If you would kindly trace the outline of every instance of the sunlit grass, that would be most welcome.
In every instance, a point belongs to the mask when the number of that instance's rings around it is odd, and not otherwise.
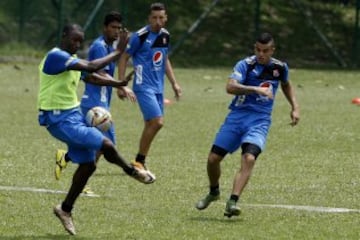
[[[224,204],[230,193],[233,175],[239,164],[240,152],[228,156],[222,164],[221,199],[201,213],[194,208],[195,202],[207,192],[206,158],[214,137],[227,112],[227,106],[231,98],[224,91],[226,79],[231,69],[176,69],[177,77],[184,91],[183,100],[166,107],[165,125],[153,143],[148,160],[148,166],[157,176],[157,182],[151,185],[142,185],[125,176],[121,170],[102,159],[89,185],[101,198],[79,198],[75,206],[74,217],[79,239],[359,239],[359,213],[325,213],[277,208],[255,207],[249,204],[275,204],[360,209],[359,176],[359,107],[350,103],[352,98],[360,95],[359,72],[292,70],[291,75],[302,110],[302,118],[299,126],[293,128],[289,126],[289,106],[280,91],[277,97],[273,117],[273,123],[265,152],[259,157],[253,176],[240,201],[243,213],[240,217],[229,219],[223,217]],[[0,186],[27,187],[67,191],[76,165],[69,165],[59,182],[54,179],[53,173],[55,149],[65,146],[50,136],[45,129],[38,126],[37,119],[36,98],[38,85],[36,65],[27,64],[0,65],[1,132],[0,145]],[[70,239],[52,212],[52,207],[63,199],[65,195],[0,190],[0,239]],[[117,127],[118,149],[129,161],[134,157],[142,127],[142,120],[137,105],[115,99],[111,109]],[[166,97],[173,100],[171,88],[167,84]]]

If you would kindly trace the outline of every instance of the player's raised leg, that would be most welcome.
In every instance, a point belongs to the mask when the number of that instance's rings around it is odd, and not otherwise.
[[[117,165],[123,169],[125,173],[137,180],[143,183],[148,184],[153,183],[156,179],[154,175],[149,171],[145,169],[137,167],[127,163],[125,159],[119,154],[112,143],[109,139],[105,138],[105,139],[101,148],[101,152],[102,151],[105,158],[109,162]]]

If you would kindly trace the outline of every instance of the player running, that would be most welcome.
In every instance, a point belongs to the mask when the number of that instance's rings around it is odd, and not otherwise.
[[[296,125],[299,120],[299,106],[296,99],[293,88],[288,78],[288,68],[287,64],[276,59],[272,58],[275,48],[274,38],[268,33],[263,33],[257,38],[254,48],[255,55],[246,58],[238,62],[235,66],[229,78],[226,88],[227,92],[235,96],[229,107],[230,111],[217,134],[214,142],[208,157],[207,168],[207,172],[209,180],[209,192],[204,198],[197,202],[196,207],[199,211],[208,207],[212,201],[219,200],[220,194],[219,181],[221,173],[220,163],[228,153],[234,153],[240,146],[242,150],[241,159],[241,166],[235,175],[233,182],[233,188],[229,199],[226,204],[224,215],[228,217],[237,216],[240,214],[240,209],[236,205],[244,189],[250,178],[256,159],[264,149],[268,133],[271,123],[271,117],[274,101],[274,97],[279,86],[282,90],[291,106],[290,116],[291,118],[291,125]]]

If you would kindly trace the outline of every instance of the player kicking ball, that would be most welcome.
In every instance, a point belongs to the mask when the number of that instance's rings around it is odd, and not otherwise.
[[[64,200],[59,204],[54,207],[53,212],[59,219],[67,232],[72,235],[76,234],[75,228],[72,217],[72,211],[75,203],[88,181],[96,169],[96,153],[101,151],[107,161],[117,166],[121,169],[129,176],[142,183],[149,184],[155,180],[152,177],[146,170],[137,168],[128,163],[119,153],[111,140],[103,135],[100,130],[94,127],[89,127],[86,123],[84,115],[80,112],[79,103],[77,96],[77,87],[80,80],[81,71],[87,72],[84,81],[96,84],[117,87],[127,86],[128,81],[124,80],[115,80],[111,76],[100,74],[96,72],[104,67],[109,63],[119,58],[123,52],[129,39],[126,32],[120,33],[119,42],[115,51],[102,58],[91,61],[77,58],[76,53],[84,39],[84,33],[80,26],[76,24],[67,24],[63,30],[60,45],[49,51],[42,60],[39,66],[39,78],[40,80],[37,107],[39,110],[38,120],[40,125],[45,127],[48,132],[55,138],[67,144],[68,148],[68,154],[73,162],[79,164],[73,175],[71,186]]]

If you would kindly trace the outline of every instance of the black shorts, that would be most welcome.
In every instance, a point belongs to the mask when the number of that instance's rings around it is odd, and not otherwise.
[[[242,149],[242,155],[247,153],[251,154],[255,156],[255,159],[257,159],[257,158],[261,152],[261,149],[257,145],[249,143],[243,143],[241,147]],[[211,152],[223,157],[225,157],[228,152],[228,151],[216,145],[213,145],[211,149]]]

